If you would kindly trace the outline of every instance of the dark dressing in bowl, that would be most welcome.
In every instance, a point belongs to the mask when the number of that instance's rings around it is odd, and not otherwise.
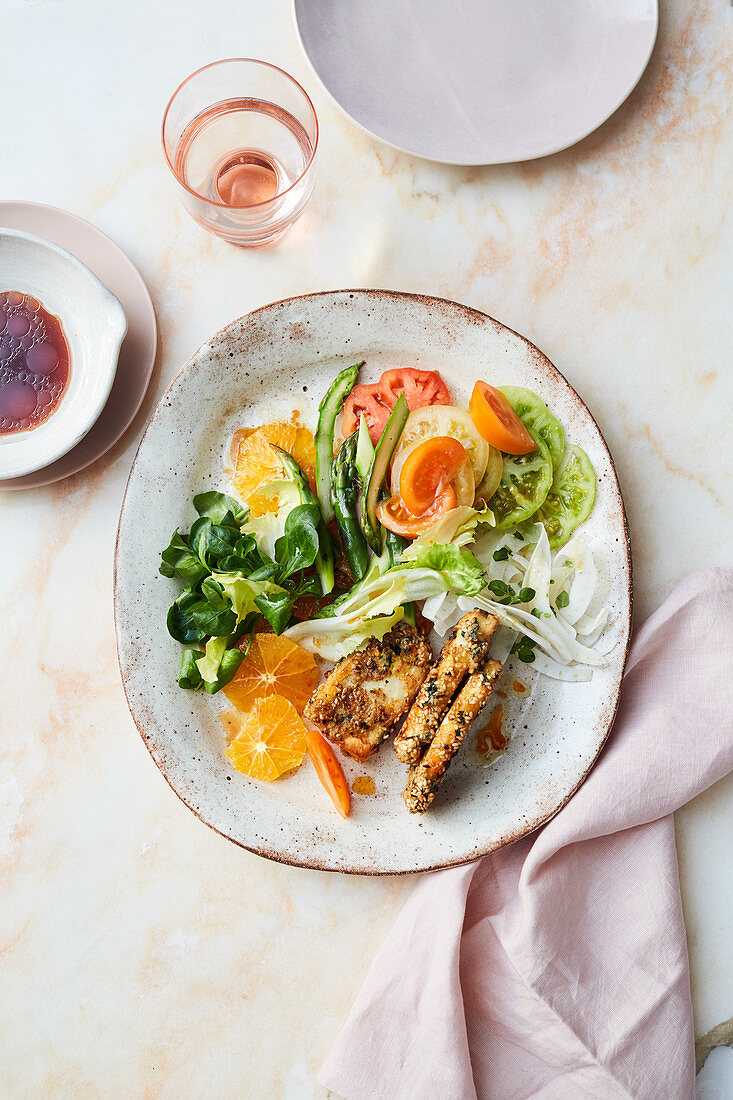
[[[35,297],[15,290],[0,292],[0,436],[35,428],[49,418],[59,405],[70,379],[70,360],[68,344],[59,318],[47,311]]]

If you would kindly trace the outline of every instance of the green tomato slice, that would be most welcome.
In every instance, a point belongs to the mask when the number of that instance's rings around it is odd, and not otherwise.
[[[567,450],[563,461],[557,471],[550,490],[536,518],[546,529],[551,549],[558,550],[567,542],[574,531],[589,515],[594,505],[596,494],[596,477],[594,469],[586,453],[578,446],[572,445]]]
[[[528,429],[536,433],[543,439],[549,450],[554,470],[558,469],[562,462],[565,448],[564,431],[557,419],[538,395],[525,387],[505,386],[499,389],[505,396],[516,413]]]
[[[495,515],[497,529],[506,530],[531,517],[544,502],[551,487],[553,478],[553,468],[549,449],[543,438],[527,423],[528,430],[537,444],[537,450],[529,454],[517,456],[504,455],[501,480],[489,503],[490,508]]]

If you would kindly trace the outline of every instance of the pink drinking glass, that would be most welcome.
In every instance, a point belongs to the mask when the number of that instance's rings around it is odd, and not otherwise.
[[[310,98],[298,82],[277,66],[251,58],[221,60],[203,67],[185,79],[170,99],[163,118],[162,140],[165,157],[177,181],[184,207],[203,228],[233,243],[254,249],[277,241],[301,215],[313,190],[319,129],[317,116]]]

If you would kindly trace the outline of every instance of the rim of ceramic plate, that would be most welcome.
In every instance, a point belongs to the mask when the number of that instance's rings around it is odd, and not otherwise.
[[[599,426],[586,404],[565,377],[540,349],[527,338],[484,312],[449,299],[419,293],[367,288],[349,288],[293,296],[269,303],[234,319],[211,336],[186,360],[161,396],[139,443],[126,484],[115,541],[113,594],[118,666],[130,714],[147,750],[172,791],[205,825],[224,838],[249,852],[276,862],[309,869],[367,876],[389,876],[425,873],[467,864],[525,837],[547,824],[570,800],[581,786],[595,765],[613,727],[618,709],[621,686],[630,650],[633,607],[633,583],[630,532],[614,460]],[[157,759],[133,710],[120,660],[120,625],[118,617],[118,564],[121,527],[130,487],[139,455],[149,431],[174,388],[205,346],[212,344],[232,325],[296,302],[343,295],[360,296],[383,300],[407,300],[433,306],[449,307],[473,319],[491,323],[519,338],[566,385],[578,407],[595,426],[614,475],[614,487],[621,513],[625,554],[628,575],[625,650],[616,683],[612,709],[592,760],[569,792],[553,807],[509,831],[498,840],[485,846],[478,845],[473,851],[458,858],[413,869],[397,870],[326,864],[316,859],[298,859],[273,846],[247,844],[212,824],[174,785],[163,762]]]

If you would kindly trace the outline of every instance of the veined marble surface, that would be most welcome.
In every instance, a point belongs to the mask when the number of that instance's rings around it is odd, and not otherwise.
[[[289,0],[102,4],[87,0],[2,0],[3,141],[0,145],[0,198],[50,202],[90,220],[125,248],[147,281],[158,313],[161,349],[150,392],[132,429],[97,466],[49,489],[0,494],[3,662],[0,674],[0,1080],[8,1097],[307,1097],[316,1094],[315,1075],[411,882],[338,876],[287,868],[245,853],[204,827],[173,795],[151,760],[128,714],[117,670],[111,597],[113,543],[126,477],[145,422],[174,373],[197,346],[229,320],[271,300],[320,289],[386,287],[446,296],[484,310],[535,341],[571,381],[597,417],[618,465],[633,538],[637,622],[648,616],[678,579],[702,565],[730,563],[733,517],[731,466],[731,130],[725,128],[730,99],[733,8],[722,0],[662,0],[659,39],[649,69],[631,98],[601,130],[565,153],[524,165],[465,170],[420,162],[381,145],[350,124],[321,90],[298,46]],[[318,186],[304,220],[271,252],[246,253],[205,234],[181,210],[158,141],[163,106],[181,79],[202,64],[231,54],[267,58],[293,72],[313,95],[322,125]],[[696,800],[677,816],[679,850],[698,1036],[733,1016],[733,776]]]

